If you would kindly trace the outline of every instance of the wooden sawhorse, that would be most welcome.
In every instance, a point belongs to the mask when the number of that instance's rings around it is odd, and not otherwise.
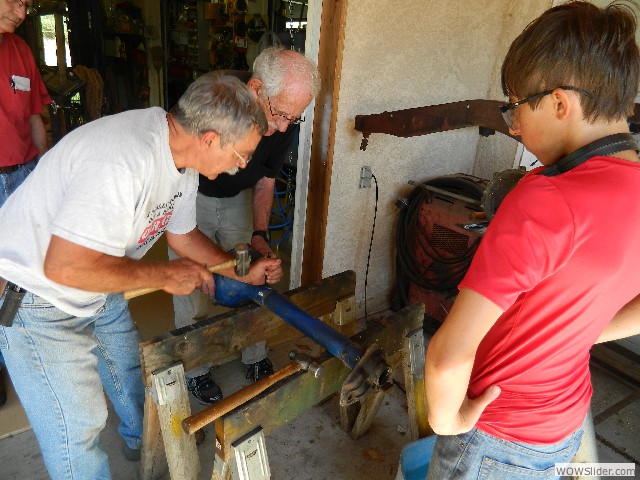
[[[144,480],[154,480],[164,475],[168,469],[172,480],[200,480],[200,464],[194,435],[187,435],[182,428],[182,421],[192,414],[183,373],[206,363],[222,364],[240,357],[241,349],[264,339],[272,347],[301,337],[300,333],[265,308],[251,305],[166,334],[141,344],[141,357],[143,377],[146,387],[144,429],[140,478]],[[215,421],[217,443],[212,480],[249,479],[244,461],[265,449],[263,444],[250,437],[257,427],[266,435],[341,389],[344,380],[350,371],[339,359],[327,354],[315,360],[323,365],[324,371],[319,379],[300,371]],[[415,440],[431,433],[428,426],[424,393],[424,339],[422,329],[424,310],[423,305],[414,305],[368,326],[353,339],[365,348],[375,342],[385,353],[385,359],[392,369],[403,367],[409,417],[409,440]],[[345,335],[352,336],[355,331],[355,272],[348,271],[285,294],[291,301],[314,317],[320,318]],[[341,427],[356,439],[366,433],[384,399],[387,389],[381,387],[359,402],[341,409]],[[248,438],[256,447],[256,451],[238,455],[237,445]]]

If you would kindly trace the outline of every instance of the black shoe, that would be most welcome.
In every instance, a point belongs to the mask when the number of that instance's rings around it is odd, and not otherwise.
[[[140,461],[141,457],[141,449],[139,448],[135,449],[130,447],[125,443],[123,446],[122,451],[123,454],[126,459],[131,462]]]
[[[0,366],[0,406],[2,406],[6,403],[7,399],[7,396],[5,386],[5,381],[3,372],[3,368],[4,367]]]
[[[212,404],[220,401],[223,397],[221,389],[213,379],[210,373],[208,371],[206,374],[189,379],[187,379],[187,386],[189,391],[203,404]]]
[[[205,441],[206,437],[205,431],[202,429],[195,431],[195,439],[196,445],[200,445],[201,444]]]
[[[245,378],[250,379],[254,382],[256,382],[274,373],[273,365],[269,359],[267,358],[253,364],[249,365]]]

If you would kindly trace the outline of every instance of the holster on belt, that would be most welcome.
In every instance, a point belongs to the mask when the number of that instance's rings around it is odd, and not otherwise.
[[[0,308],[0,326],[11,327],[14,319],[21,304],[26,291],[26,290],[11,282],[6,282],[4,286],[0,285],[0,298],[2,295],[4,289],[5,300]]]

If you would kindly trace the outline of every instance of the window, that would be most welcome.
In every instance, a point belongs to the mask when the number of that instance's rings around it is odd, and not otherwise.
[[[50,14],[40,16],[44,55],[44,61],[47,66],[57,66],[58,62],[57,55],[57,46],[56,35],[55,16]],[[65,48],[66,64],[71,66],[71,60],[68,39],[68,34],[67,23],[63,18],[64,44]]]

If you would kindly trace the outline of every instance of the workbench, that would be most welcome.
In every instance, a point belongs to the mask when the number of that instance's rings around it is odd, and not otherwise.
[[[194,435],[186,433],[181,424],[192,415],[183,373],[204,364],[220,365],[239,358],[243,348],[263,340],[272,348],[300,338],[301,334],[264,307],[248,305],[142,343],[140,349],[143,378],[146,388],[144,429],[140,478],[146,480],[161,478],[168,471],[172,480],[196,480],[201,478],[200,463]],[[375,343],[383,350],[386,362],[394,371],[401,369],[404,379],[409,417],[408,438],[414,440],[429,435],[424,394],[424,338],[422,329],[424,310],[422,305],[413,305],[368,324],[355,321],[355,272],[348,271],[286,293],[286,297],[293,303],[364,347]],[[211,480],[249,479],[253,480],[269,478],[264,436],[340,390],[350,371],[338,358],[325,352],[313,359],[324,368],[319,379],[303,370],[293,374],[215,421],[216,449],[210,453],[215,458]],[[356,439],[365,434],[372,423],[390,385],[373,390],[362,400],[341,408],[340,419],[342,429]]]

